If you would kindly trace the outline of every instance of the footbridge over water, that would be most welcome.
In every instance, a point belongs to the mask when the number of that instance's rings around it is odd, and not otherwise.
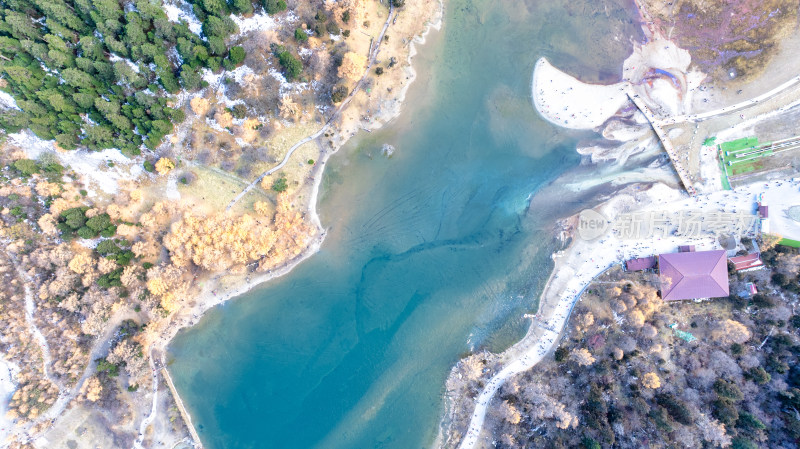
[[[628,91],[627,95],[630,99],[645,116],[650,124],[668,155],[670,160],[678,175],[686,191],[692,196],[697,193],[693,186],[689,176],[688,168],[681,162],[680,155],[675,149],[665,130],[661,126],[658,120],[645,102],[641,100],[637,94],[632,94]]]

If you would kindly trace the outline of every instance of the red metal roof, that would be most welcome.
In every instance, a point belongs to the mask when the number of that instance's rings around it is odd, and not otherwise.
[[[605,344],[605,339],[603,335],[599,334],[596,334],[589,338],[587,342],[589,346],[590,346],[595,350],[601,347]]]
[[[729,259],[734,265],[737,271],[756,267],[763,266],[763,262],[759,259],[759,253],[753,253],[744,256],[740,256],[732,257]]]
[[[711,251],[672,253],[659,255],[661,293],[663,300],[675,300],[720,297],[729,295],[729,285],[727,273],[727,265],[726,252],[723,250]]]
[[[764,205],[759,205],[758,210],[758,212],[762,219],[763,218],[768,218],[768,206]]]
[[[695,245],[682,245],[684,246],[679,246],[679,252],[694,252],[695,250]]]
[[[626,261],[626,269],[629,271],[637,271],[649,269],[654,268],[657,260],[655,256],[652,256],[644,258],[637,258]]]

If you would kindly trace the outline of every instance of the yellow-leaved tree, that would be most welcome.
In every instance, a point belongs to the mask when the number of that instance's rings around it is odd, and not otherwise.
[[[644,375],[642,379],[642,386],[649,389],[657,389],[661,387],[661,380],[655,372],[649,372]]]
[[[156,171],[161,175],[165,175],[175,168],[175,164],[172,160],[168,158],[162,157],[156,162],[155,167]]]
[[[574,361],[581,366],[586,366],[590,365],[594,363],[595,359],[587,349],[583,348],[575,349],[571,352],[570,358]]]
[[[351,81],[356,81],[362,77],[367,61],[366,57],[354,52],[346,52],[342,60],[342,63],[338,70],[339,77],[347,79]]]

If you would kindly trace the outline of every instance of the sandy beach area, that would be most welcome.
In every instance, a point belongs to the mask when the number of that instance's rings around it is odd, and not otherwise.
[[[625,105],[623,97],[629,94],[649,110],[656,125],[688,122],[687,131],[674,128],[668,139],[681,138],[692,140],[691,125],[732,112],[743,121],[737,124],[735,118],[725,126],[706,129],[698,138],[715,135],[718,142],[752,134],[756,125],[794,106],[793,97],[770,109],[767,104],[759,114],[747,114],[746,109],[760,102],[768,103],[796,84],[795,73],[783,73],[777,78],[785,82],[774,89],[775,76],[765,76],[751,82],[747,94],[739,96],[743,91],[716,85],[703,85],[709,78],[692,65],[691,54],[664,37],[641,3],[637,1],[648,42],[634,46],[634,50],[623,66],[622,82],[611,86],[588,85],[557,69],[542,58],[537,62],[532,83],[532,98],[537,111],[549,122],[565,128],[598,130],[605,125],[603,136],[610,140],[623,141],[610,147],[587,147],[583,153],[604,161],[620,159],[639,151],[633,146],[662,146],[657,140],[648,140],[653,133],[650,127],[643,133],[624,121],[642,123],[639,112],[626,110],[615,119],[613,115]],[[567,249],[553,255],[555,266],[541,296],[538,310],[526,335],[522,340],[499,355],[501,364],[494,375],[485,380],[485,387],[474,401],[474,408],[467,428],[462,421],[455,431],[464,432],[458,448],[491,447],[494,436],[482,429],[486,412],[497,391],[511,377],[534,366],[558,345],[559,337],[576,302],[595,277],[628,259],[676,252],[679,245],[695,245],[698,251],[722,249],[715,235],[707,232],[694,236],[676,236],[671,234],[637,239],[623,239],[610,231],[590,241],[582,240],[575,231],[578,216],[565,220],[574,240]],[[785,233],[800,232],[800,224],[787,217],[787,209],[797,203],[799,182],[783,180],[753,183],[739,187],[734,191],[722,190],[721,174],[715,146],[698,146],[698,153],[689,155],[701,164],[698,171],[706,187],[699,194],[690,198],[681,190],[671,188],[654,180],[642,185],[630,185],[594,210],[612,222],[623,213],[699,211],[707,221],[717,213],[742,214],[752,218],[752,227],[744,234],[756,237],[760,232],[755,215],[756,196],[763,192],[770,207],[770,215],[781,220],[780,230]]]
[[[561,127],[573,129],[593,129],[602,125],[629,102],[626,91],[629,86],[627,81],[609,85],[595,85],[582,82],[576,78],[556,68],[544,58],[540,58],[535,65],[531,87],[534,104],[541,116],[552,123]]]

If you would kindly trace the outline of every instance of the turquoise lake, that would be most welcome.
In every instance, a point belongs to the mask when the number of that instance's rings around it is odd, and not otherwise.
[[[576,171],[580,160],[574,149],[578,141],[593,135],[559,130],[540,119],[530,103],[531,68],[540,56],[586,81],[615,81],[634,41],[641,38],[631,2],[624,0],[451,0],[446,3],[443,29],[432,33],[413,62],[419,77],[411,87],[402,114],[380,131],[359,136],[328,161],[318,207],[323,225],[330,231],[320,251],[288,274],[209,312],[196,327],[180,333],[170,347],[170,371],[208,449],[281,448],[420,448],[432,446],[444,408],[444,385],[448,372],[461,356],[476,349],[503,350],[523,335],[527,324],[521,314],[535,309],[540,291],[553,266],[549,255],[561,245],[554,238],[554,219],[581,209],[580,200],[566,201],[552,182],[565,173]],[[379,154],[384,142],[397,147],[391,160]]]

